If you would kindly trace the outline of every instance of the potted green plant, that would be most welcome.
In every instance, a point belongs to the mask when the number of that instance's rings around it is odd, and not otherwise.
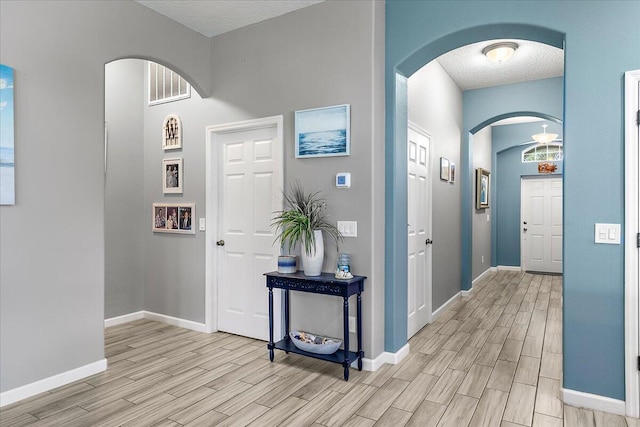
[[[290,252],[297,244],[301,244],[301,256],[303,263],[304,274],[308,276],[317,276],[321,274],[324,255],[323,231],[337,242],[342,240],[342,235],[334,224],[329,222],[326,210],[326,203],[320,192],[306,193],[299,181],[294,181],[290,187],[290,191],[284,194],[285,209],[275,212],[272,224],[277,230],[276,241],[279,240],[282,248],[286,248]]]

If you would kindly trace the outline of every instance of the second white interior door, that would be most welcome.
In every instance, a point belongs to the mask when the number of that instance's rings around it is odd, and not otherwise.
[[[282,209],[282,143],[278,137],[278,130],[275,125],[220,134],[217,139],[220,170],[218,179],[219,191],[217,247],[218,285],[218,330],[268,341],[268,292],[263,274],[277,268],[278,245],[274,243],[274,234],[270,225],[273,212]],[[280,294],[274,291],[274,331],[280,336]]]
[[[407,334],[409,338],[431,321],[432,299],[431,285],[432,271],[431,263],[432,245],[426,242],[431,240],[431,198],[430,137],[424,132],[410,124],[408,131],[408,193],[407,197],[408,203],[408,326]]]
[[[521,234],[522,270],[527,271],[561,273],[563,264],[562,242],[563,236],[563,189],[562,178],[550,176],[542,178],[521,179]]]

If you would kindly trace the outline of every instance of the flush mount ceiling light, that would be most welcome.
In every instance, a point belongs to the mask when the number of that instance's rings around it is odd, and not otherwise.
[[[553,141],[557,138],[558,134],[551,133],[547,133],[546,130],[547,124],[543,124],[545,125],[542,125],[543,129],[543,133],[540,133],[532,135],[532,139],[537,142],[541,144],[547,144]]]
[[[518,47],[518,44],[511,42],[502,42],[498,43],[492,44],[483,49],[482,52],[489,60],[495,63],[500,63],[505,62],[511,58]]]

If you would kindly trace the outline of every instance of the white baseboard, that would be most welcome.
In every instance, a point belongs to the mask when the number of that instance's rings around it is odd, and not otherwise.
[[[563,399],[564,403],[572,406],[579,407],[611,413],[624,416],[626,411],[625,401],[609,398],[604,396],[581,392],[563,388],[562,391]]]
[[[432,313],[432,322],[436,321],[439,316],[452,304],[455,303],[460,296],[461,296],[462,291],[456,294],[452,297],[440,307]],[[463,291],[466,292],[471,292],[469,291]]]
[[[162,314],[146,311],[143,310],[125,315],[112,318],[105,320],[105,327],[108,327],[122,324],[141,319],[146,319],[160,322],[200,332],[207,333],[206,324],[178,318]]]
[[[499,271],[515,271],[519,272],[522,270],[521,267],[522,266],[501,266],[499,265],[495,268]]]
[[[363,371],[375,371],[381,367],[386,363],[391,364],[398,364],[409,354],[410,350],[410,344],[408,343],[400,349],[396,353],[384,352],[380,354],[375,358],[371,359],[363,358]],[[355,367],[357,366],[357,360],[350,366]]]
[[[473,292],[473,286],[472,288],[468,290],[464,290],[460,291],[460,295],[464,297],[466,297],[470,296]]]
[[[205,324],[178,318],[162,314],[145,311],[144,314],[144,318],[147,319],[156,321],[196,331],[206,333],[207,331]]]
[[[0,393],[0,407],[2,407],[53,389],[107,370],[107,358],[52,376],[20,387]]]
[[[489,267],[482,273],[472,281],[472,288],[486,276],[492,272],[496,271],[498,270],[494,267]]]
[[[107,319],[105,319],[104,324],[105,328],[118,325],[127,323],[144,318],[144,311],[139,311],[127,314]]]

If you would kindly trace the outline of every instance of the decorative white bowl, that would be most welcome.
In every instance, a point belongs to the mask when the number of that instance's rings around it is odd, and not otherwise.
[[[319,338],[323,338],[307,332],[295,331],[291,331],[289,334],[291,340],[296,347],[301,350],[317,354],[331,354],[337,351],[342,343],[343,341],[332,338],[326,338],[325,344],[317,344],[309,342],[306,342],[296,338],[297,335],[298,337],[302,332],[308,336],[310,335]]]

